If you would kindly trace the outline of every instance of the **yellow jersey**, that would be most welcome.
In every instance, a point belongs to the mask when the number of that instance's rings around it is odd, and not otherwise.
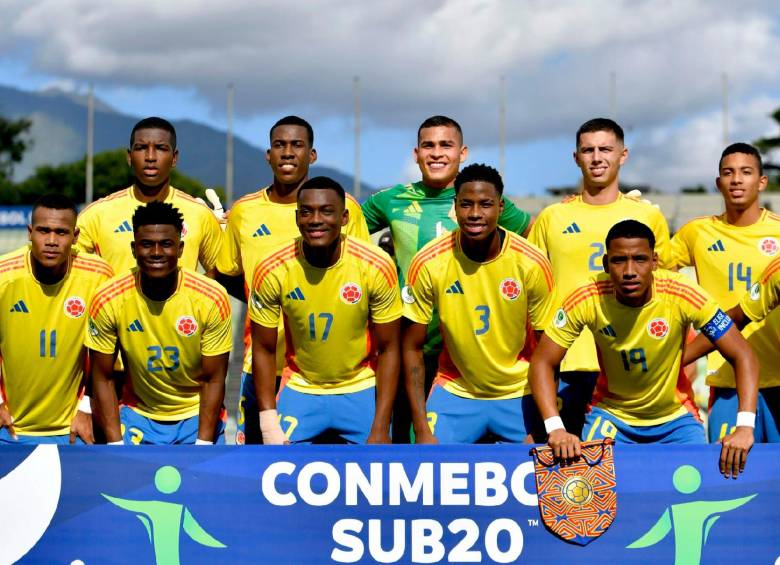
[[[681,369],[682,352],[688,326],[692,324],[703,331],[714,342],[733,324],[707,292],[683,275],[663,270],[655,270],[651,301],[640,307],[630,307],[617,302],[612,284],[606,272],[592,277],[574,289],[561,303],[544,334],[562,347],[569,348],[584,328],[589,328],[594,336],[601,370],[591,404],[609,411],[629,424],[643,426],[662,424],[690,411],[696,415],[689,383]]]
[[[88,316],[86,311],[98,286],[113,276],[112,268],[99,257],[73,250],[67,275],[55,285],[42,285],[33,274],[29,245],[0,257],[0,335],[0,353],[2,357],[2,376],[0,380],[7,403],[14,420],[16,432],[23,435],[42,436],[67,434],[76,411],[80,392],[84,379],[85,350],[83,342]]]
[[[760,360],[760,388],[780,386],[780,370],[777,366],[778,362],[777,350],[780,345],[777,321],[780,311],[777,307],[780,303],[780,256],[771,261],[759,278],[752,286],[749,292],[745,294],[739,303],[742,310],[753,322],[744,329],[762,323],[772,328],[755,332],[747,338]],[[760,335],[760,342],[756,337]],[[773,350],[775,355],[769,354]]]
[[[90,307],[86,346],[101,353],[112,354],[119,348],[123,354],[129,377],[122,402],[143,416],[162,421],[178,421],[197,415],[199,410],[202,364],[202,357],[219,355],[230,351],[232,344],[230,303],[223,287],[209,278],[188,269],[179,269],[178,284],[174,294],[165,301],[153,301],[143,295],[140,285],[140,272],[134,269],[113,278],[100,287]]]
[[[404,317],[426,326],[431,321],[434,309],[439,312],[443,346],[436,379],[449,391],[461,397],[499,399],[520,397],[530,393],[527,377],[530,353],[534,341],[533,330],[543,330],[548,321],[554,286],[551,266],[541,251],[520,236],[499,228],[503,240],[499,255],[484,263],[474,262],[465,255],[461,246],[459,230],[436,238],[421,249],[412,259],[403,293]]]
[[[251,288],[251,279],[256,265],[281,244],[300,236],[295,215],[297,203],[277,203],[270,200],[268,193],[270,186],[236,200],[230,211],[220,253],[217,262],[217,268],[221,273],[233,276],[244,275],[247,289]],[[358,202],[347,193],[346,198],[346,208],[349,214],[349,221],[342,229],[343,233],[368,242],[370,237],[362,210]],[[243,371],[251,375],[251,342],[249,333],[249,319],[247,316],[244,338],[245,350]],[[280,330],[278,346],[279,356],[277,361],[280,371],[284,366],[284,333]]]
[[[625,219],[634,219],[650,227],[656,238],[655,248],[662,268],[671,268],[671,259],[668,228],[665,218],[658,208],[619,193],[617,200],[607,205],[593,205],[583,202],[581,194],[543,208],[533,225],[528,239],[546,254],[552,265],[558,298],[564,298],[584,279],[603,272],[602,257],[605,252],[605,240],[610,227]],[[561,371],[599,371],[593,337],[587,328],[569,350],[561,365]]]
[[[375,368],[369,323],[388,323],[401,317],[402,309],[396,268],[391,258],[379,248],[352,237],[342,235],[340,256],[335,265],[324,269],[311,266],[304,258],[301,237],[283,245],[258,264],[254,273],[249,304],[249,315],[252,322],[271,328],[277,327],[283,318],[286,338],[286,364],[283,374],[284,383],[296,391],[317,394],[338,394],[363,390],[375,385]]]
[[[77,221],[80,232],[77,244],[82,250],[100,255],[111,265],[115,272],[119,273],[135,267],[136,263],[131,251],[131,243],[133,239],[132,217],[136,208],[144,204],[135,197],[135,188],[131,186],[96,201],[82,210]],[[181,235],[185,246],[179,264],[183,267],[196,271],[199,262],[206,272],[215,266],[221,245],[222,231],[215,217],[208,207],[191,196],[171,186],[164,201],[171,204],[180,211],[184,219],[184,228]]]
[[[672,252],[675,266],[694,266],[699,284],[712,295],[724,310],[732,309],[750,289],[780,250],[780,216],[763,209],[759,220],[748,226],[735,226],[727,223],[725,215],[696,218],[684,225],[672,239]],[[780,332],[780,311],[763,316],[761,321],[749,324],[742,332],[758,356],[760,367],[760,387],[780,386],[780,366],[777,362],[777,336]],[[708,356],[708,385],[735,389],[735,377],[733,368],[717,351]]]

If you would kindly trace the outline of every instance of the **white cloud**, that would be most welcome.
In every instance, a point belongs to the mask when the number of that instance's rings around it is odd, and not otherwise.
[[[375,127],[414,129],[423,118],[436,113],[451,114],[464,124],[470,144],[495,143],[497,136],[498,77],[506,74],[508,98],[508,140],[515,143],[573,132],[583,120],[609,111],[609,71],[617,71],[618,116],[628,127],[644,128],[719,104],[721,72],[728,71],[734,86],[734,97],[778,88],[780,69],[771,63],[780,49],[776,26],[779,7],[770,0],[739,3],[738,18],[733,3],[724,1],[626,0],[489,1],[481,0],[365,2],[361,0],[264,2],[245,0],[224,3],[184,0],[142,4],[128,0],[21,0],[0,6],[0,49],[28,56],[39,71],[108,86],[144,86],[193,87],[221,114],[227,82],[235,82],[237,109],[245,116],[295,111],[318,120],[349,116],[352,108],[352,76],[361,75],[364,119]]]

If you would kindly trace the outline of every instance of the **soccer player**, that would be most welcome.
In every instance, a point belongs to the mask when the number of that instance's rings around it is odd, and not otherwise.
[[[178,265],[185,246],[181,238],[183,223],[182,214],[169,203],[153,202],[137,208],[132,217],[133,240],[132,251],[138,267],[118,275],[99,288],[90,307],[86,344],[92,356],[93,393],[96,406],[95,414],[109,443],[163,444],[224,442],[224,423],[220,416],[224,394],[228,355],[232,345],[230,304],[225,290],[209,278]],[[129,377],[122,407],[118,406],[112,370],[118,348],[125,358]]]
[[[73,246],[79,234],[76,225],[76,207],[67,197],[57,194],[46,194],[34,204],[28,229],[30,245],[0,257],[0,351],[2,355],[2,374],[0,384],[0,443],[74,443],[77,437],[87,443],[93,443],[91,412],[88,399],[79,404],[79,394],[83,391],[85,351],[83,337],[87,323],[86,309],[98,286],[113,275],[110,267],[100,257],[78,252]]]
[[[619,189],[619,172],[628,157],[622,128],[611,119],[597,118],[584,123],[577,131],[574,161],[581,170],[583,191],[579,194],[547,207],[541,211],[530,232],[529,240],[546,254],[552,265],[557,291],[561,297],[566,296],[584,279],[602,271],[603,242],[610,227],[621,219],[632,218],[647,224],[654,233],[660,266],[666,268],[670,267],[669,233],[666,221],[661,211],[646,202],[623,195]],[[599,369],[593,337],[586,328],[565,356],[558,375],[563,418],[570,430],[579,433],[584,422],[585,409],[591,398]]]
[[[265,157],[274,175],[273,184],[241,198],[233,206],[229,214],[222,250],[217,260],[218,278],[236,298],[246,302],[245,289],[251,288],[253,270],[259,261],[265,258],[271,250],[299,235],[295,219],[298,189],[308,179],[309,167],[317,160],[317,153],[313,146],[314,134],[312,127],[307,121],[297,116],[286,116],[277,121],[269,130],[270,144]],[[252,377],[251,344],[249,338],[249,318],[245,330],[245,353],[238,410],[236,442],[253,444],[261,442],[257,419],[245,417],[257,412],[257,401]],[[350,219],[344,229],[346,234],[367,241],[369,236],[364,217],[359,205],[353,197],[346,195],[346,207]],[[279,375],[284,365],[284,331],[280,326],[277,365]]]
[[[340,233],[348,221],[344,189],[328,177],[314,177],[298,189],[298,209],[296,217],[301,236],[283,245],[258,264],[254,273],[249,307],[252,329],[253,378],[258,395],[259,421],[264,443],[273,444],[320,441],[325,434],[333,434],[350,443],[390,443],[389,427],[400,362],[399,329],[402,310],[395,266],[390,258],[377,247]],[[281,318],[286,331],[286,365],[277,404],[275,389],[277,334]]]
[[[546,324],[553,291],[552,269],[543,254],[523,238],[497,225],[503,208],[503,182],[497,171],[487,165],[475,164],[463,169],[455,179],[455,212],[459,228],[434,240],[415,255],[410,265],[404,297],[404,315],[411,323],[404,329],[403,354],[407,391],[417,443],[474,443],[488,435],[508,442],[523,442],[531,432],[538,432],[541,424],[527,381],[528,362],[526,349],[534,337],[532,330],[541,331]],[[423,348],[434,308],[439,311],[444,345],[430,397],[425,402]]]
[[[704,431],[690,397],[688,380],[681,371],[682,348],[689,323],[698,328],[735,367],[741,421],[735,432],[723,438],[720,462],[721,473],[736,477],[744,468],[747,454],[753,443],[752,421],[755,417],[758,374],[758,365],[754,354],[731,320],[705,291],[682,275],[657,268],[658,257],[654,249],[655,237],[650,227],[634,220],[624,220],[614,225],[607,233],[603,266],[605,271],[576,286],[562,301],[531,359],[530,380],[532,390],[549,435],[548,442],[557,457],[565,460],[579,455],[579,437],[567,432],[559,416],[553,370],[585,327],[590,328],[595,338],[601,369],[591,411],[587,415],[582,437],[587,440],[609,437],[623,443],[705,443]]]
[[[725,212],[719,215],[696,218],[684,225],[672,239],[672,254],[676,266],[694,266],[699,284],[712,295],[725,310],[734,307],[757,279],[780,249],[780,217],[759,206],[759,195],[766,187],[768,180],[764,174],[761,156],[753,146],[743,143],[734,143],[722,152],[716,184],[724,199]],[[718,353],[709,356],[707,384],[712,387],[708,427],[709,442],[716,442],[735,429],[737,412],[737,399],[733,369]],[[743,333],[757,355],[760,368],[760,389],[769,389],[780,386],[780,367],[777,362],[777,343],[775,337],[780,329],[780,311],[762,318],[760,322],[748,325]],[[756,441],[766,441],[767,437],[756,427]]]
[[[454,181],[461,165],[468,157],[468,148],[464,143],[462,129],[456,121],[446,116],[437,115],[427,119],[418,127],[417,142],[412,154],[421,171],[422,181],[406,184],[400,184],[372,194],[362,205],[370,233],[390,227],[401,281],[405,280],[413,256],[433,239],[456,228]],[[503,209],[499,218],[499,225],[509,231],[526,235],[533,220],[528,213],[519,209],[507,198],[502,197]],[[436,374],[438,357],[442,347],[437,318],[435,314],[428,326],[428,338],[425,348],[426,379],[428,387]],[[394,442],[409,443],[409,425],[408,402],[401,387],[395,407],[393,425]]]
[[[780,387],[776,384],[778,340],[777,323],[780,312],[780,258],[775,258],[769,264],[748,292],[743,295],[740,301],[727,312],[738,328],[743,329],[743,334],[747,334],[747,340],[756,352],[760,367],[760,377],[758,395],[758,410],[755,422],[754,437],[757,442],[780,443]],[[702,336],[698,337],[686,347],[683,362],[690,363],[712,350],[711,346]],[[732,399],[726,394],[733,390],[718,387],[713,390],[714,403],[711,410],[710,425],[712,425],[716,404],[731,404],[734,408]],[[719,416],[725,421],[715,432],[720,432],[723,426],[728,426],[728,430],[740,425],[741,413],[731,414]],[[750,327],[758,326],[757,331],[750,332]],[[722,367],[716,375],[724,372]]]
[[[135,260],[130,252],[133,240],[132,215],[138,206],[153,201],[171,202],[184,216],[182,239],[186,244],[180,265],[189,269],[197,269],[199,262],[207,273],[212,273],[220,250],[222,233],[218,222],[208,207],[194,198],[170,185],[170,172],[177,164],[178,154],[175,128],[168,121],[157,117],[149,117],[138,122],[132,129],[127,156],[128,165],[132,168],[136,180],[132,186],[100,199],[84,209],[79,216],[78,223],[81,234],[77,243],[82,250],[102,256],[118,274],[135,266]]]

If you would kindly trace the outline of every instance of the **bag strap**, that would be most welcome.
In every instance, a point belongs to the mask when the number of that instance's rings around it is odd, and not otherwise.
[[[597,458],[591,459],[585,454],[586,449],[582,449],[581,457],[588,466],[592,467],[600,463],[606,452],[606,445],[614,445],[614,440],[610,438],[606,438],[603,440],[584,443],[580,445],[585,448],[600,446],[601,450]],[[544,467],[551,467],[560,463],[554,460],[552,453],[552,449],[548,447],[536,448],[530,449],[529,454],[533,457],[535,462]],[[550,458],[545,461],[546,456]]]

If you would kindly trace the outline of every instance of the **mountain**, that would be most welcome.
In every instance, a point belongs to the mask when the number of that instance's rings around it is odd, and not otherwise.
[[[45,164],[55,165],[82,159],[86,151],[87,97],[54,89],[37,92],[31,92],[0,85],[0,115],[14,119],[28,116],[33,122],[30,136],[33,142],[24,159],[14,170],[14,180],[19,181],[32,174],[36,167]],[[225,132],[190,120],[171,120],[177,131],[178,146],[180,151],[178,170],[208,186],[225,186]],[[270,183],[272,176],[265,160],[265,150],[251,145],[241,138],[234,136],[234,199]],[[127,147],[130,131],[139,118],[123,114],[95,98],[95,113],[94,147],[96,152]],[[353,176],[331,168],[315,166],[311,169],[312,176],[325,175],[332,177],[350,191],[353,185]],[[370,185],[362,184],[362,194],[369,194],[373,189]]]

